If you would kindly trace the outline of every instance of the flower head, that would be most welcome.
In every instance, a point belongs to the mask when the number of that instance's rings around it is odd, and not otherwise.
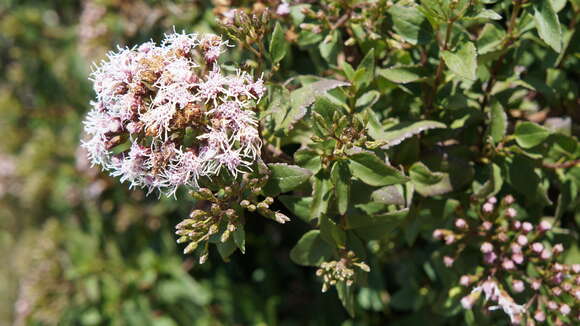
[[[252,109],[264,94],[263,80],[255,80],[246,72],[239,71],[233,75],[225,75],[217,61],[229,45],[220,36],[179,33],[166,34],[160,45],[148,42],[134,48],[125,48],[109,53],[108,58],[99,64],[91,75],[96,97],[84,123],[88,139],[83,142],[92,163],[100,165],[123,182],[128,181],[131,187],[135,186],[161,190],[173,195],[178,187],[185,186],[196,189],[201,178],[227,173],[235,177],[248,171],[259,156],[262,143],[258,131],[258,122]]]

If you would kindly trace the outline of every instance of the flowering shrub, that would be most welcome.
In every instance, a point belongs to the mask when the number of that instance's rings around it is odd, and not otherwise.
[[[35,236],[46,238],[47,248],[21,251],[24,265],[55,255],[60,258],[45,264],[46,280],[37,272],[19,274],[15,312],[19,323],[54,323],[71,320],[86,324],[145,324],[150,320],[160,323],[272,324],[415,325],[576,325],[580,318],[580,255],[578,227],[580,223],[580,164],[578,90],[580,2],[559,0],[251,1],[212,1],[211,9],[202,4],[104,1],[85,1],[76,33],[82,57],[100,57],[89,76],[94,100],[76,82],[70,82],[74,99],[51,97],[50,91],[26,92],[47,81],[22,78],[33,65],[21,51],[35,49],[18,30],[2,38],[9,44],[29,44],[0,54],[13,64],[0,68],[11,79],[0,88],[1,107],[16,107],[17,113],[7,114],[6,132],[14,139],[0,146],[0,199],[8,207],[0,211],[15,226],[20,212],[29,212],[34,224],[60,215],[12,246],[29,246]],[[22,17],[55,25],[66,24],[74,7],[36,18],[31,14]],[[49,64],[58,57],[44,50],[39,65],[59,71],[67,63]],[[62,122],[59,118],[78,103],[88,104]],[[79,133],[66,131],[84,125],[80,149],[75,147]],[[25,109],[37,97],[40,114]],[[106,56],[94,49],[120,45]],[[39,162],[55,168],[38,173]],[[74,159],[78,169],[63,168]]]

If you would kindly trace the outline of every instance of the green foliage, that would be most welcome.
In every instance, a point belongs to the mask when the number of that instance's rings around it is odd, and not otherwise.
[[[550,221],[552,229],[535,233],[549,250],[561,243],[566,250],[553,257],[555,263],[572,264],[580,262],[578,242],[580,219],[580,115],[578,108],[580,69],[580,2],[560,0],[282,1],[235,1],[235,9],[226,1],[83,1],[8,1],[0,4],[0,162],[0,254],[10,260],[0,275],[0,324],[31,325],[228,325],[232,324],[291,325],[508,325],[511,319],[501,310],[482,312],[483,294],[469,311],[459,302],[478,284],[460,285],[461,276],[496,277],[503,292],[513,293],[513,274],[526,281],[537,277],[544,266],[525,244],[525,264],[516,266],[517,274],[502,270],[501,263],[485,264],[480,244],[489,240],[497,247],[503,237],[515,240],[524,231],[513,229],[514,222],[537,224]],[[209,187],[189,195],[181,188],[174,199],[160,199],[139,189],[132,189],[90,166],[80,148],[81,122],[92,97],[87,79],[90,64],[118,44],[131,47],[171,31],[173,25],[177,31],[221,33],[231,41],[224,64],[232,72],[240,65],[257,79],[263,77],[267,91],[256,109],[262,143],[261,160],[239,179],[212,179]],[[573,313],[552,318],[548,324],[571,323],[580,306],[568,293],[557,298],[559,305],[568,304]],[[532,302],[535,294],[527,282],[525,291],[512,296],[517,304]],[[436,230],[445,230],[448,243],[438,243],[433,237]],[[510,259],[512,254],[506,241],[500,259]],[[489,213],[481,206],[504,197]],[[483,220],[493,222],[494,236],[486,233]],[[521,318],[532,320],[536,310]],[[537,295],[547,296],[554,286]],[[510,194],[515,203],[505,204]],[[459,217],[469,228],[457,224]]]

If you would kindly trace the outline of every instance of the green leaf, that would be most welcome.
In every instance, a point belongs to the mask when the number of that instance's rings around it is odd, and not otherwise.
[[[503,17],[496,12],[490,9],[483,9],[483,10],[479,12],[475,18],[481,18],[495,20],[501,20],[502,18]]]
[[[337,161],[333,166],[331,170],[331,180],[334,186],[334,192],[336,197],[338,210],[341,215],[343,215],[346,213],[348,206],[350,194],[351,175],[347,164],[342,161]]]
[[[390,186],[386,186],[375,191],[371,195],[372,200],[375,202],[391,205],[405,205],[405,200],[402,192],[400,186],[392,185]]]
[[[329,79],[321,79],[317,81],[306,85],[291,92],[290,95],[290,108],[280,121],[277,126],[287,132],[293,128],[294,124],[305,116],[307,112],[307,108],[315,102],[318,97],[324,94],[324,93],[337,87],[345,86],[349,86],[349,83],[341,81]]]
[[[382,145],[381,148],[386,149],[399,144],[404,140],[422,132],[427,130],[434,129],[447,128],[447,126],[440,122],[428,120],[413,122],[409,121],[398,123],[388,128],[387,130],[371,135],[375,140],[380,141]]]
[[[477,56],[476,48],[472,42],[464,42],[455,53],[449,51],[445,51],[441,54],[448,68],[454,73],[458,76],[470,80],[476,80]]]
[[[493,140],[496,144],[502,141],[506,134],[507,128],[507,116],[504,110],[498,100],[491,106],[490,117],[490,134]]]
[[[367,86],[374,80],[375,68],[375,53],[373,48],[367,53],[360,63],[355,74],[355,85],[359,90]]]
[[[538,145],[543,142],[549,137],[550,133],[548,130],[542,127],[535,123],[526,121],[518,124],[515,129],[515,138],[518,145],[525,149],[533,147]]]
[[[321,170],[322,165],[321,156],[316,152],[312,150],[308,149],[301,149],[295,152],[294,156],[296,163],[305,168],[310,170],[314,174]]]
[[[382,186],[405,183],[408,179],[398,170],[384,163],[381,159],[371,152],[361,152],[349,155],[348,165],[352,175],[369,185],[374,186]]]
[[[347,222],[346,229],[352,229],[362,238],[366,240],[381,240],[391,235],[396,229],[400,227],[402,223],[408,215],[410,209],[406,208],[401,210],[378,215],[356,214],[351,214],[347,215]]]
[[[473,169],[469,164],[458,159],[450,159],[445,164],[449,166],[446,168],[447,172],[432,172],[427,166],[421,162],[417,162],[410,167],[409,174],[416,191],[420,194],[426,197],[440,195],[457,190],[469,183],[473,177]]]
[[[339,281],[336,285],[338,296],[343,306],[347,311],[351,317],[355,317],[354,302],[354,291],[353,286],[347,286],[345,281]]]
[[[296,216],[308,223],[310,223],[312,219],[312,215],[310,213],[310,208],[312,204],[312,197],[306,197],[296,196],[285,195],[277,197],[283,204],[286,208]]]
[[[331,219],[326,214],[322,214],[320,218],[320,234],[322,238],[330,244],[336,247],[341,248],[345,247],[346,241],[346,235],[344,231],[336,223],[336,222]]]
[[[233,239],[230,237],[225,243],[219,242],[216,245],[219,253],[222,258],[225,262],[229,262],[229,257],[234,253],[237,247]]]
[[[233,238],[235,243],[242,253],[245,253],[245,231],[243,227],[240,226],[239,225],[233,233]]]
[[[476,42],[477,46],[478,54],[481,55],[494,51],[499,49],[505,36],[505,32],[498,24],[492,23],[488,23],[482,29]]]
[[[329,260],[333,254],[333,248],[321,238],[319,230],[311,230],[302,236],[302,237],[290,252],[290,257],[293,262],[299,265],[306,266],[318,266],[323,262]]]
[[[272,35],[270,43],[269,50],[273,63],[277,63],[283,59],[287,52],[288,47],[288,43],[285,38],[285,33],[279,22],[276,22]]]
[[[380,98],[380,94],[381,93],[376,90],[371,90],[363,94],[356,100],[355,107],[359,108],[364,107],[371,106],[376,103],[379,99]]]
[[[427,43],[429,41],[432,34],[432,30],[431,26],[420,11],[415,7],[405,7],[398,3],[388,9],[388,12],[391,16],[393,20],[393,27],[396,33],[403,37],[406,41],[414,45]]]
[[[394,67],[383,69],[378,69],[378,74],[386,79],[395,83],[405,84],[408,83],[421,81],[425,79],[423,75],[423,71],[420,67],[412,66],[407,67]]]
[[[503,183],[503,179],[501,175],[501,168],[493,162],[490,166],[490,171],[488,180],[476,191],[475,191],[474,195],[479,198],[486,198],[492,196],[496,194],[501,190]]]
[[[551,4],[551,0],[538,0],[533,2],[534,15],[534,19],[539,36],[550,46],[557,52],[560,52],[562,47],[562,33],[558,17]]]
[[[328,63],[332,64],[336,64],[337,59],[337,55],[339,51],[342,42],[340,34],[337,29],[327,35],[327,37],[319,45],[320,54]]]
[[[311,214],[312,218],[319,218],[323,214],[327,213],[331,195],[332,195],[332,184],[326,172],[326,173],[319,172],[314,179],[313,190],[313,197],[311,209]]]
[[[311,177],[312,173],[308,170],[294,165],[290,165],[283,163],[272,163],[268,164],[271,174],[266,185],[264,186],[263,190],[267,193],[272,196],[292,190],[304,183]]]

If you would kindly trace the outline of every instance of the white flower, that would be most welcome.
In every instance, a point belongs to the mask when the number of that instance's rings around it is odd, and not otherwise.
[[[108,58],[96,66],[91,76],[96,96],[84,123],[88,139],[82,143],[92,163],[100,165],[123,182],[127,181],[131,187],[140,186],[151,190],[158,189],[170,196],[181,186],[198,188],[200,178],[210,178],[223,172],[236,177],[241,173],[246,173],[259,156],[262,144],[258,130],[258,121],[252,110],[265,91],[261,78],[255,81],[247,72],[239,70],[233,75],[224,75],[217,61],[229,44],[216,35],[199,36],[195,34],[175,33],[166,35],[160,46],[150,41],[134,48],[125,48],[108,54]],[[131,148],[123,151],[123,145]]]

